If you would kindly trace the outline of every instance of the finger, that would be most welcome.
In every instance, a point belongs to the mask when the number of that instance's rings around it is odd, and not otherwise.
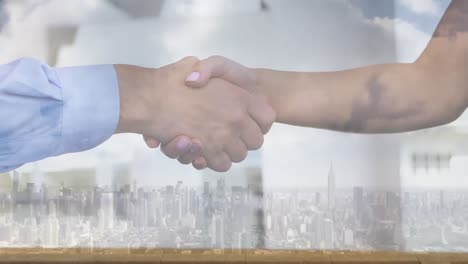
[[[202,155],[202,145],[200,141],[198,140],[192,140],[192,146],[188,152],[182,155],[178,158],[178,161],[182,164],[186,164],[184,165],[190,164],[196,159]]]
[[[160,141],[153,137],[149,136],[143,136],[145,142],[148,147],[154,149],[159,147],[160,145]]]
[[[204,87],[208,83],[210,79],[219,78],[245,89],[249,90],[251,84],[255,82],[255,76],[248,68],[236,62],[221,56],[212,56],[195,64],[194,71],[186,78],[186,85],[190,87],[197,88]]]
[[[198,170],[202,170],[207,168],[208,166],[206,159],[204,157],[200,157],[196,159],[192,162],[193,167]]]
[[[248,150],[257,150],[261,148],[264,142],[264,136],[260,128],[253,120],[249,119],[244,126],[241,132],[240,138],[241,136],[241,138]]]
[[[170,142],[166,144],[161,147],[161,151],[167,156],[172,159],[176,159],[183,155],[190,150],[190,149],[192,145],[192,140],[189,138],[185,136],[179,136]]]
[[[257,123],[261,130],[263,134],[267,134],[270,130],[273,124],[276,120],[276,113],[273,108],[269,105],[265,99],[260,96],[253,96],[251,99],[248,110],[250,117]]]
[[[217,172],[226,172],[232,167],[232,163],[229,157],[226,153],[222,152],[208,158],[207,159],[207,164],[209,168]]]
[[[227,60],[219,56],[214,56],[197,63],[194,68],[193,72],[187,77],[186,82],[187,85],[195,88],[199,88],[204,86],[208,83],[210,79],[214,78],[218,78],[222,76],[226,73],[226,64]]]
[[[246,146],[244,142],[240,139],[233,141],[232,143],[225,147],[225,153],[230,157],[231,161],[235,163],[239,163],[245,160],[248,154],[248,151]]]

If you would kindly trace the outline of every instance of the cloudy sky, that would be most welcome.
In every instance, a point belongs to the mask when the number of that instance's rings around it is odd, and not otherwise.
[[[369,0],[293,1],[269,0],[270,13],[260,14],[259,6],[250,0],[225,1],[236,8],[226,9],[214,4],[217,0],[193,0],[193,12],[187,12],[187,7],[182,8],[179,4],[187,2],[174,0],[165,6],[159,19],[127,22],[122,14],[105,5],[98,4],[91,8],[88,1],[49,1],[48,5],[37,10],[17,26],[17,31],[25,24],[30,26],[45,23],[51,10],[68,10],[82,8],[81,16],[72,16],[75,21],[86,20],[86,9],[98,23],[94,24],[89,22],[82,26],[73,46],[63,49],[60,61],[61,65],[122,62],[158,67],[187,55],[208,56],[214,54],[225,55],[252,67],[264,67],[288,70],[313,71],[332,71],[378,63],[412,61],[421,53],[449,3],[447,0],[411,0],[381,1]],[[333,164],[339,186],[370,185],[400,187],[399,170],[399,150],[400,138],[396,136],[380,136],[376,137],[349,135],[318,130],[276,125],[269,136],[263,149],[248,164],[261,164],[264,168],[264,179],[266,187],[325,187],[328,168]],[[138,136],[120,136],[114,138],[99,148],[87,153],[70,155],[41,162],[39,166],[46,170],[59,170],[68,168],[97,166],[103,158],[115,163],[128,162],[132,168],[134,176],[141,182],[150,185],[171,184],[180,179],[193,184],[201,183],[202,174],[164,158],[160,153],[145,149]],[[113,18],[118,22],[106,23],[99,20],[100,14],[108,19]],[[67,15],[59,12],[61,18],[66,20]]]

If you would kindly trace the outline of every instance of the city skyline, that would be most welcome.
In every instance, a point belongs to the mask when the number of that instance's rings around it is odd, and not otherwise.
[[[33,183],[20,184],[20,173],[12,173],[13,181],[10,192],[0,192],[0,245],[6,247],[118,247],[231,248],[314,249],[367,250],[453,251],[468,252],[468,227],[468,190],[461,192],[438,190],[420,192],[379,190],[359,186],[343,189],[336,189],[335,172],[331,163],[328,173],[322,176],[328,179],[329,187],[319,190],[263,190],[261,186],[261,168],[252,168],[243,172],[246,179],[240,185],[232,184],[224,177],[207,174],[201,188],[187,186],[181,181],[174,180],[174,184],[158,188],[138,185],[134,180],[108,186],[94,185],[84,189],[73,189],[63,183],[57,192],[45,184],[37,186]],[[120,178],[119,174],[112,174],[113,178]]]

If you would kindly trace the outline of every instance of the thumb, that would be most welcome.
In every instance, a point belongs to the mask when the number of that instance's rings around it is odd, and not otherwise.
[[[211,74],[209,73],[204,73],[202,79],[202,75],[198,69],[190,73],[190,75],[186,78],[185,83],[188,86],[194,88],[201,88],[205,86],[211,78]]]
[[[222,60],[218,59],[213,59],[213,57],[209,57],[211,58],[206,59],[195,64],[193,71],[189,75],[186,80],[186,85],[193,88],[200,88],[206,86],[210,80],[210,79],[214,78],[218,78],[224,74],[223,64]]]
[[[212,56],[195,64],[194,69],[186,79],[186,85],[190,87],[197,88],[203,87],[208,84],[209,80],[215,78],[220,78],[235,85],[242,86],[243,78],[245,77],[240,74],[244,71],[245,67],[230,60],[224,57],[220,56]]]

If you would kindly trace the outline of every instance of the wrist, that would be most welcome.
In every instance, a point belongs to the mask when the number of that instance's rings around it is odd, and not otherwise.
[[[270,72],[272,70],[264,69],[250,69],[254,76],[256,83],[256,88],[266,99],[268,103],[273,109],[277,114],[281,111],[282,105],[285,101],[284,98],[278,98],[278,93],[279,91],[275,92],[275,88],[272,81],[270,79],[274,76]]]
[[[126,133],[144,134],[148,133],[148,128],[151,115],[156,113],[151,113],[150,108],[152,92],[156,89],[156,84],[155,77],[158,70],[129,65],[114,65],[119,83],[120,107],[119,122],[115,134]],[[152,110],[154,111],[154,106]]]

